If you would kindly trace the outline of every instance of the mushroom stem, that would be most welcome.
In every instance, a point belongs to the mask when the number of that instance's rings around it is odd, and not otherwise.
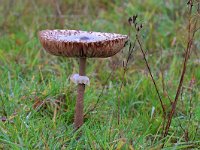
[[[84,98],[85,84],[78,84],[77,96],[75,110],[74,125],[76,130],[80,127],[82,126],[84,118],[83,112],[84,106]],[[80,61],[79,71],[79,75],[81,76],[85,76],[86,62],[86,58],[80,58],[79,63]]]

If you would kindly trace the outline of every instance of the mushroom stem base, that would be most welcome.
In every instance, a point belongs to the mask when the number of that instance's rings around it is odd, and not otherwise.
[[[84,106],[84,98],[85,84],[78,84],[77,96],[75,110],[74,125],[76,130],[83,125],[84,116],[83,112]],[[86,62],[86,58],[80,58],[79,75],[81,76],[85,76]]]

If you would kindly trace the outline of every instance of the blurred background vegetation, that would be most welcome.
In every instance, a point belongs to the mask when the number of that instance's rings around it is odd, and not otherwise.
[[[162,141],[161,135],[162,131],[162,111],[157,96],[140,52],[137,46],[129,64],[124,86],[120,95],[121,99],[121,124],[117,126],[117,99],[119,95],[119,88],[123,74],[122,61],[127,58],[128,47],[114,57],[106,59],[92,59],[88,60],[87,74],[91,80],[91,85],[86,88],[85,105],[85,112],[93,107],[102,89],[106,84],[106,89],[101,97],[98,107],[87,115],[83,129],[83,135],[77,142],[76,137],[78,133],[73,133],[73,117],[76,93],[76,86],[69,82],[68,77],[73,73],[78,72],[78,64],[76,59],[56,57],[44,52],[38,40],[37,32],[44,29],[74,29],[105,32],[113,32],[130,35],[130,40],[134,41],[134,30],[128,25],[128,17],[137,14],[139,21],[144,26],[141,33],[143,46],[146,51],[147,57],[167,108],[171,105],[166,92],[173,99],[176,93],[176,89],[179,81],[184,52],[186,45],[188,8],[186,4],[188,0],[0,0],[0,99],[0,116],[7,121],[0,121],[0,149],[59,149],[63,148],[74,149],[141,149],[160,148]],[[195,37],[193,48],[187,71],[181,100],[179,101],[177,111],[170,130],[170,134],[167,138],[166,147],[187,148],[200,148],[200,131],[199,127],[200,115],[200,80],[200,36],[199,31]],[[192,92],[188,88],[192,81],[194,81]],[[113,73],[109,81],[105,83],[109,73]],[[187,129],[189,140],[185,139]],[[197,13],[198,25],[200,18]],[[165,82],[165,88],[162,87]]]

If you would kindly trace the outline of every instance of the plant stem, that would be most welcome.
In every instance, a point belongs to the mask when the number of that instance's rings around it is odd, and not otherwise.
[[[138,35],[137,33],[136,35],[136,39],[139,45],[141,51],[143,55],[143,58],[145,62],[147,68],[151,77],[153,83],[156,90],[156,92],[158,96],[163,112],[164,120],[165,121],[166,112],[165,109],[163,102],[158,89],[156,82],[152,74],[152,72],[146,57],[145,51],[144,51]]]
[[[74,122],[75,130],[76,130],[83,125],[84,116],[83,112],[84,106],[84,98],[85,84],[78,84],[77,96],[75,110],[75,115],[74,119],[75,117]],[[86,63],[86,58],[80,58],[79,62],[80,62],[79,70],[79,74],[80,76],[84,76],[85,75]]]
[[[191,17],[192,13],[193,1],[191,0],[191,2],[189,10],[189,15],[188,32],[188,36],[187,47],[185,51],[185,55],[183,64],[182,71],[179,83],[176,94],[175,99],[172,105],[172,108],[169,115],[167,123],[165,129],[164,137],[166,137],[168,135],[169,129],[170,128],[172,119],[175,112],[177,103],[179,98],[179,96],[181,92],[182,87],[185,75],[187,67],[187,63],[190,56],[191,51],[194,38],[195,33],[195,29],[192,33],[192,26]],[[193,28],[196,29],[196,21]]]

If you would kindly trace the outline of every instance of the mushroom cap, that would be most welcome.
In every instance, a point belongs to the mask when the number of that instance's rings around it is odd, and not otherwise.
[[[44,30],[39,32],[39,38],[41,43],[45,50],[49,53],[57,56],[76,57],[102,57],[100,58],[108,57],[112,56],[119,52],[124,46],[127,40],[128,40],[128,36],[114,33],[89,32],[85,31],[75,30]]]

